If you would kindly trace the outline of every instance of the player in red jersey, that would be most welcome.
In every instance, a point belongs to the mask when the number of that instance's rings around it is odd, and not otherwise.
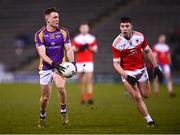
[[[113,65],[115,69],[121,76],[126,89],[129,92],[133,99],[136,105],[138,110],[143,116],[146,120],[148,124],[148,127],[154,127],[154,122],[150,115],[146,106],[143,100],[142,99],[142,95],[145,99],[149,96],[150,92],[150,84],[148,76],[147,71],[144,65],[143,52],[145,53],[148,59],[152,62],[154,69],[154,76],[158,76],[159,78],[162,74],[161,71],[160,71],[156,61],[154,58],[151,50],[144,35],[139,32],[135,31],[133,31],[133,26],[130,18],[126,17],[122,17],[120,21],[120,30],[121,32],[114,41],[112,45],[113,61]]]
[[[78,77],[79,77],[81,96],[81,103],[84,104],[87,100],[89,104],[93,103],[92,97],[93,89],[93,77],[94,65],[93,54],[97,52],[97,45],[95,36],[89,33],[89,27],[88,23],[84,22],[80,24],[80,29],[79,27],[80,34],[74,37],[72,44],[74,48],[74,52],[76,53],[76,62]],[[87,94],[85,90],[85,89],[87,83]]]
[[[160,35],[158,39],[158,43],[155,44],[153,48],[153,52],[156,59],[158,63],[162,69],[164,76],[167,81],[167,85],[169,96],[174,97],[175,95],[175,93],[173,91],[173,84],[171,74],[170,65],[171,61],[170,54],[170,49],[168,45],[166,43],[166,36],[164,35]],[[154,81],[154,90],[156,95],[159,95],[159,82],[157,78]]]

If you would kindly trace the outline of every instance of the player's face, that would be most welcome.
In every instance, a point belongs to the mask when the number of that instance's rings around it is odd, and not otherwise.
[[[85,34],[87,34],[89,31],[89,26],[86,24],[82,25],[80,27],[80,33]]]
[[[165,43],[166,42],[166,38],[165,35],[161,35],[159,38],[159,43]]]
[[[47,24],[48,24],[52,27],[58,27],[59,25],[59,14],[57,12],[54,12],[50,13],[50,14],[46,16],[46,20]]]
[[[132,32],[132,24],[130,23],[120,23],[120,30],[125,37],[129,37]]]

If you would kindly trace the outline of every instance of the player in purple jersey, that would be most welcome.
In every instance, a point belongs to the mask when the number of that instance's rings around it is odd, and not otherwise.
[[[40,77],[41,96],[40,99],[40,118],[38,122],[38,127],[40,128],[45,127],[46,110],[49,99],[51,95],[51,84],[53,79],[57,88],[60,98],[60,111],[62,120],[62,124],[67,124],[69,120],[68,119],[67,111],[66,106],[66,97],[65,82],[65,78],[60,75],[63,71],[64,69],[65,68],[59,65],[64,61],[65,61],[65,55],[66,55],[69,61],[73,63],[74,63],[74,56],[71,45],[69,34],[67,30],[67,29],[59,27],[59,14],[57,9],[55,8],[49,8],[44,11],[44,15],[46,23],[46,25],[42,27],[39,31],[37,31],[35,35],[35,39],[36,47],[40,57],[39,71]]]

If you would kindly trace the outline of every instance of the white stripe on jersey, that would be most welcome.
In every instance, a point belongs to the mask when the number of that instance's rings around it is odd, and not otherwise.
[[[91,44],[96,40],[95,36],[92,35],[88,33],[89,34],[84,35],[80,34],[75,37],[74,40],[76,42],[79,44]]]
[[[119,51],[126,49],[130,49],[134,48],[138,45],[142,43],[144,41],[144,37],[141,33],[137,32],[135,32],[135,35],[134,33],[130,40],[126,40],[121,34],[117,36],[118,37],[114,40],[113,45],[116,49],[121,50]],[[136,34],[137,33],[139,34]]]
[[[157,43],[156,45],[155,43],[154,49],[159,52],[169,52],[169,50],[170,50],[168,45],[166,44]]]

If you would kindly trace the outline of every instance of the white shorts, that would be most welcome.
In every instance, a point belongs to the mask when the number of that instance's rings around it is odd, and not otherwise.
[[[43,85],[51,85],[53,80],[53,76],[55,73],[55,71],[53,70],[41,70],[40,72],[39,70],[40,80],[40,84]]]
[[[160,67],[161,67],[163,72],[166,74],[166,73],[170,73],[171,72],[170,68],[171,67],[167,64],[163,65],[160,65]]]
[[[81,63],[76,63],[77,68],[77,72],[81,73],[88,72],[93,72],[94,70],[94,66],[93,62],[85,62]]]
[[[135,70],[133,71],[129,71],[125,70],[125,72],[129,75],[137,78],[138,82],[143,82],[149,79],[149,78],[146,67],[143,67],[145,68]],[[122,80],[124,83],[125,79],[122,75]]]

